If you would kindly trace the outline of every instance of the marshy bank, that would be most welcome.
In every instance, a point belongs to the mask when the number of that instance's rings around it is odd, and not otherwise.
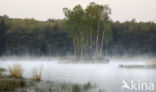
[[[96,90],[92,91],[92,88],[95,87],[90,84],[90,83],[82,85],[80,84],[63,83],[52,82],[44,81],[37,81],[26,79],[19,79],[7,77],[3,78],[0,78],[0,92],[93,92]]]
[[[97,88],[96,90],[94,89],[93,91],[93,88],[96,88],[96,86],[91,84],[90,82],[89,84],[89,82],[85,84],[69,83],[54,82],[50,81],[46,81],[40,80],[41,75],[39,78],[39,79],[35,77],[34,77],[31,79],[27,79],[22,77],[22,75],[18,76],[17,75],[19,74],[22,74],[21,68],[18,68],[21,66],[17,65],[15,65],[13,66],[11,72],[9,69],[10,75],[1,74],[0,79],[0,92],[96,92],[94,91],[98,92],[102,90],[97,91]],[[0,68],[1,71],[5,69]],[[1,72],[3,73],[5,71]],[[20,69],[20,73],[19,72]],[[18,74],[16,75],[14,74]]]

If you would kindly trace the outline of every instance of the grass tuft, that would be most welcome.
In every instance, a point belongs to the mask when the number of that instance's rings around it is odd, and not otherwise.
[[[73,90],[73,92],[80,92],[81,90],[80,85],[76,84],[74,84],[72,88]]]
[[[21,66],[22,65],[16,64],[14,64],[11,68],[9,65],[9,72],[11,77],[20,78],[24,77],[23,76],[23,70]]]
[[[40,81],[41,80],[42,72],[42,65],[39,72],[38,73],[36,69],[34,69],[33,74],[33,80]]]
[[[84,84],[84,89],[87,90],[91,88],[92,88],[91,82],[90,84],[89,82],[86,84]]]

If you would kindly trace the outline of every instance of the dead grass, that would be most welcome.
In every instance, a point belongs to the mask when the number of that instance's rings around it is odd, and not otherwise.
[[[33,80],[40,81],[41,80],[42,72],[42,65],[39,72],[37,72],[37,69],[34,69],[33,74]]]
[[[9,72],[11,77],[20,78],[24,77],[23,76],[23,70],[21,66],[22,65],[16,64],[14,64],[11,68],[9,65]]]

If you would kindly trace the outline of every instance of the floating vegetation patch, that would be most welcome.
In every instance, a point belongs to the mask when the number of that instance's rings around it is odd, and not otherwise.
[[[132,68],[139,69],[156,69],[156,65],[155,64],[153,65],[119,65],[120,68],[127,68],[134,69]]]

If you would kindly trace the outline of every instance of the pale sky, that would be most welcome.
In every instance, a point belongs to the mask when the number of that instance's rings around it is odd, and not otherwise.
[[[102,4],[108,4],[112,11],[111,17],[113,21],[117,21],[118,20],[122,22],[124,21],[131,20],[135,17],[136,21],[152,21],[156,22],[156,0],[0,0],[0,15],[4,15],[5,14],[12,18],[33,18],[39,20],[46,20],[49,18],[53,18],[60,19],[64,18],[64,15],[62,10],[64,7],[73,8],[75,5],[80,4],[85,8],[89,3],[94,1],[95,3]]]

